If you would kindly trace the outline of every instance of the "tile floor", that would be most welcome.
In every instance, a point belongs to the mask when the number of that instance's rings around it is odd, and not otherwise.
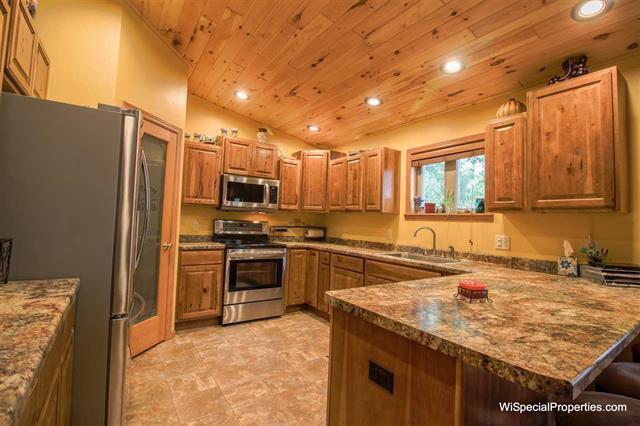
[[[325,418],[329,344],[329,329],[328,322],[307,312],[296,312],[277,318],[223,327],[213,326],[178,332],[175,338],[159,345],[133,359],[128,368],[126,404],[126,425],[133,425],[325,425]]]

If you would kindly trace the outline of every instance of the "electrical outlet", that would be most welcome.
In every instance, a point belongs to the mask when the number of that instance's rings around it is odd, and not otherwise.
[[[386,232],[386,239],[390,241],[393,240],[393,230],[390,228],[388,228]]]
[[[200,225],[198,220],[194,220],[192,223],[192,230],[195,231],[199,231],[200,229]]]
[[[506,235],[496,235],[495,238],[495,249],[500,250],[510,250],[510,237]]]

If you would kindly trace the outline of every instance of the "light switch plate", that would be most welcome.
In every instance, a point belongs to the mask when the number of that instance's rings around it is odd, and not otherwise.
[[[506,235],[496,235],[495,238],[495,249],[500,250],[510,250],[510,237]]]

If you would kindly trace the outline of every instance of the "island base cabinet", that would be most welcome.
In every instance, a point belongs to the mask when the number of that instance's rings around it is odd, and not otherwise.
[[[536,412],[500,412],[498,402],[518,402],[524,404],[547,402],[547,397],[494,375],[483,369],[471,366],[461,361],[389,331],[335,307],[331,307],[331,336],[329,368],[329,384],[327,418],[327,425],[373,424],[378,425],[522,425],[553,425],[554,421],[552,414]]]

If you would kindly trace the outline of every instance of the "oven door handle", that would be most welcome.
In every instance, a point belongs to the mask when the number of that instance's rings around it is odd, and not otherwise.
[[[254,253],[228,253],[227,258],[235,260],[248,260],[259,259],[276,260],[280,260],[284,259],[286,255],[279,251],[261,251]]]

